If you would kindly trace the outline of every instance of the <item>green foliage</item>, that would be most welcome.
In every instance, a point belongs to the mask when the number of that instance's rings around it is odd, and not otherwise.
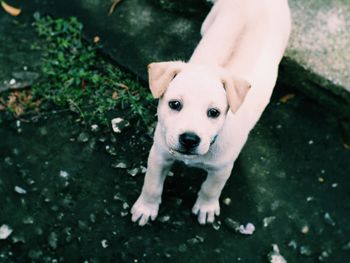
[[[107,111],[117,108],[128,111],[133,115],[143,120],[146,125],[151,124],[155,110],[155,106],[151,96],[147,89],[140,84],[135,78],[107,62],[98,56],[97,52],[100,47],[96,44],[89,44],[83,41],[82,36],[83,25],[74,17],[67,19],[54,19],[48,16],[42,17],[36,12],[33,19],[35,19],[34,26],[40,37],[44,38],[44,45],[42,49],[44,52],[44,58],[42,69],[43,80],[32,88],[34,96],[52,102],[56,105],[62,107],[69,107],[76,112],[88,123],[96,122],[105,125],[109,122],[106,116]]]

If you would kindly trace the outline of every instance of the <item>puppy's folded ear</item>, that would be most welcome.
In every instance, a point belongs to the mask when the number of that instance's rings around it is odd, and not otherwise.
[[[228,101],[230,108],[233,113],[236,113],[239,108],[242,104],[247,94],[247,93],[251,87],[250,83],[243,79],[237,78],[227,75],[222,78],[222,79],[226,92]]]
[[[162,62],[152,63],[148,65],[149,86],[151,91],[154,98],[158,98],[162,96],[166,90],[170,82],[183,68],[186,64],[184,62],[178,61],[171,61],[169,62]]]

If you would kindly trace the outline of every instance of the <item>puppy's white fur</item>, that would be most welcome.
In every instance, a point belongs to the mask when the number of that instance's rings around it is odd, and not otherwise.
[[[249,133],[258,120],[269,101],[276,81],[279,63],[286,47],[290,32],[290,15],[287,0],[217,0],[202,25],[202,38],[188,63],[180,62],[172,62],[152,63],[149,67],[150,88],[154,97],[160,97],[158,109],[158,121],[155,133],[154,142],[149,155],[147,172],[141,194],[132,208],[132,221],[138,221],[139,225],[145,225],[149,219],[154,220],[157,216],[165,178],[174,160],[180,160],[189,165],[201,167],[208,172],[207,178],[202,186],[192,212],[198,215],[199,224],[211,223],[220,212],[219,197],[224,186],[231,173],[233,165],[247,139]],[[180,153],[179,135],[187,132],[195,133],[201,140],[192,155]],[[171,110],[168,104],[170,100],[179,100],[183,106],[180,111]],[[207,111],[212,108],[219,110],[222,114],[216,118],[208,118]]]

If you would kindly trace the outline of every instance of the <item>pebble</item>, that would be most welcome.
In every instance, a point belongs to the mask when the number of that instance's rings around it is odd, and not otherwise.
[[[272,202],[271,206],[270,206],[272,211],[273,211],[277,210],[280,206],[280,201],[276,200]]]
[[[279,248],[277,244],[272,244],[272,250],[268,255],[268,259],[270,263],[287,263],[286,259],[280,254]]]
[[[91,150],[91,151],[96,149],[96,140],[97,139],[93,138],[89,141],[88,145],[88,149]]]
[[[89,215],[90,222],[95,223],[96,222],[96,218],[95,213],[94,215],[93,213]]]
[[[300,250],[299,251],[301,255],[306,256],[311,256],[312,252],[310,247],[308,246],[300,246]]]
[[[12,235],[11,240],[13,241],[11,242],[15,244],[18,243],[23,243],[23,244],[25,243],[25,239],[23,235],[19,234],[15,235]]]
[[[231,199],[227,197],[228,198],[224,198],[223,203],[228,206],[232,203],[232,200]]]
[[[130,213],[127,211],[121,211],[121,213],[120,213],[122,217],[124,217],[128,215]]]
[[[187,251],[187,245],[185,244],[181,244],[180,246],[179,244],[178,251],[183,253]]]
[[[293,248],[291,249],[296,250],[298,246],[296,241],[295,240],[292,240],[288,243],[288,247]]]
[[[324,219],[327,224],[334,227],[336,224],[335,222],[328,212],[324,214]]]
[[[318,256],[318,260],[321,262],[326,262],[327,260],[330,256],[330,251],[322,251],[320,255]]]
[[[251,235],[253,234],[255,230],[255,226],[251,223],[247,223],[246,226],[242,225],[239,226],[239,231],[238,229],[239,233],[240,233],[244,235]]]
[[[310,226],[306,225],[302,227],[301,232],[301,233],[306,234],[309,232],[309,227]]]
[[[315,201],[315,198],[311,196],[310,196],[308,197],[307,197],[306,201],[309,202],[313,201],[314,199]]]
[[[66,171],[61,170],[59,173],[59,176],[63,178],[68,178],[69,177],[69,173]]]
[[[204,237],[196,235],[196,239],[200,241],[202,244],[204,241]]]
[[[214,221],[212,224],[213,229],[215,230],[219,230],[221,227],[221,221],[217,220],[219,221]]]
[[[48,133],[48,131],[46,127],[41,127],[39,130],[41,136],[46,136]]]
[[[145,166],[141,165],[140,168],[142,174],[145,174],[147,172],[147,168]]]
[[[88,142],[89,140],[89,134],[85,132],[82,132],[78,135],[77,140],[78,142],[83,143]]]
[[[11,157],[5,157],[4,159],[4,163],[8,166],[12,166],[13,165],[13,161]]]
[[[116,168],[125,169],[127,168],[127,164],[125,162],[121,161],[116,160],[118,161],[114,161],[111,165],[112,168]]]
[[[22,222],[24,223],[22,224],[33,224],[34,223],[34,219],[32,217],[28,216],[29,217],[25,217]]]
[[[108,241],[105,239],[101,241],[101,246],[104,248],[106,248],[110,245],[108,245]]]
[[[0,240],[2,240],[6,239],[10,236],[13,231],[8,225],[4,224],[0,227]]]
[[[43,229],[40,227],[35,227],[34,232],[36,235],[41,236],[43,233]]]
[[[13,148],[12,151],[14,155],[18,156],[20,152],[19,151],[17,148]]]
[[[112,130],[116,133],[121,133],[123,129],[129,126],[131,124],[126,120],[123,119],[119,117],[117,118],[115,118],[111,120]]]
[[[269,217],[265,217],[263,220],[263,227],[265,228],[269,226],[276,218],[275,216],[271,216]]]
[[[128,203],[126,202],[124,202],[123,205],[123,209],[125,210],[129,208],[130,207]]]
[[[26,194],[27,192],[24,188],[17,186],[15,186],[14,189],[14,191],[18,193],[19,194]]]
[[[179,206],[183,203],[183,199],[179,198],[175,198],[175,203],[178,207]]]
[[[96,124],[92,124],[90,127],[92,132],[96,132],[99,131],[99,126]]]
[[[132,169],[128,169],[127,172],[128,174],[134,177],[135,176],[140,172],[139,169],[140,168],[134,168]]]
[[[198,239],[194,238],[190,238],[192,239],[188,239],[187,242],[188,244],[192,246],[198,244],[199,243]]]
[[[158,221],[162,223],[168,222],[170,220],[170,216],[169,215],[166,215],[159,217]]]
[[[98,140],[103,143],[104,142],[107,140],[107,137],[103,136],[101,137],[99,137]]]
[[[124,199],[119,193],[116,193],[113,197],[114,200],[121,201],[125,201],[125,197]]]
[[[116,150],[114,146],[106,145],[105,148],[108,154],[112,155],[113,156],[117,155],[117,154]]]
[[[187,243],[190,245],[195,245],[199,243],[203,243],[204,242],[204,238],[200,236],[196,235],[198,236],[196,236],[193,238],[187,240]]]
[[[56,233],[55,232],[51,232],[48,238],[48,240],[49,244],[52,249],[57,249],[58,241],[58,237]]]

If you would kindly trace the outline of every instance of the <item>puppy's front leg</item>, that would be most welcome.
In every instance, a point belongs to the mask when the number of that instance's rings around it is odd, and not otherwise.
[[[212,169],[208,170],[208,174],[206,179],[202,185],[201,189],[198,194],[198,197],[192,211],[194,214],[198,215],[198,222],[201,224],[211,223],[214,222],[215,216],[220,214],[220,210],[219,199],[221,192],[225,184],[231,173],[233,165],[228,165],[222,168]]]
[[[167,174],[173,162],[173,161],[164,159],[163,154],[157,152],[156,148],[153,144],[148,159],[148,166],[144,181],[144,183],[141,194],[133,206],[131,210],[132,216],[132,221],[135,222],[139,219],[139,225],[142,226],[146,224],[150,217],[153,221],[157,216],[159,206],[161,202],[161,197],[163,189],[163,184]]]

